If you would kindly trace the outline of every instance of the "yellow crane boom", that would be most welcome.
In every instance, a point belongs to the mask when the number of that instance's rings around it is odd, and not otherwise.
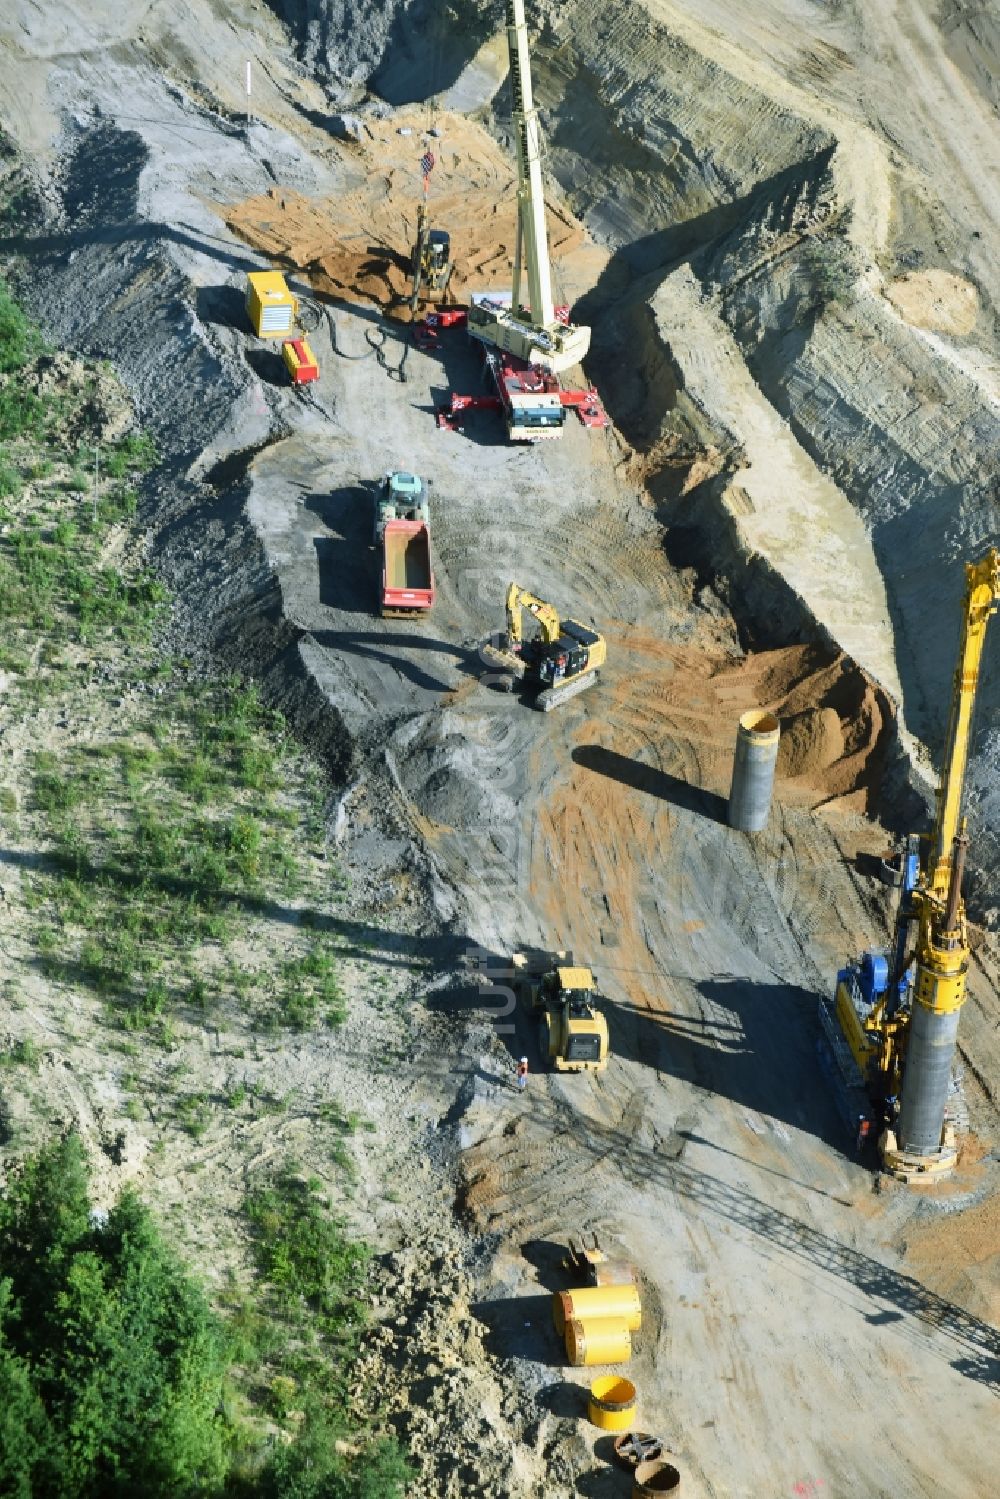
[[[954,682],[942,777],[937,797],[937,813],[928,867],[928,887],[942,901],[947,895],[955,839],[958,834],[972,717],[978,683],[980,665],[988,621],[1000,602],[1000,551],[993,548],[979,562],[965,566],[967,581],[960,652]]]

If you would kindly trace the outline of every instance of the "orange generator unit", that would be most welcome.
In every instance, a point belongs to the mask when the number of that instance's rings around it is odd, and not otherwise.
[[[293,384],[298,385],[317,380],[319,376],[318,365],[309,345],[305,339],[293,339],[284,342],[282,346],[283,359]]]

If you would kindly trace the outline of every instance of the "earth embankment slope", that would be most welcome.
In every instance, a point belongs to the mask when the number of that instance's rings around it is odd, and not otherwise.
[[[738,513],[748,490],[757,517],[745,535],[823,623],[840,614],[847,646],[901,702],[904,722],[937,756],[943,739],[958,637],[965,564],[1000,538],[996,501],[1000,373],[997,356],[995,260],[986,249],[998,230],[996,130],[987,104],[934,41],[932,8],[911,4],[891,23],[884,5],[817,16],[815,7],[763,6],[731,17],[728,6],[661,3],[615,9],[583,3],[554,15],[540,42],[539,95],[548,112],[550,159],[574,206],[614,254],[586,309],[597,325],[594,357],[615,410],[615,372],[628,357],[621,302],[651,299],[674,379],[645,391],[644,434],[665,417],[668,432],[693,405],[699,433],[731,458],[734,483],[724,501]],[[986,665],[968,799],[978,868],[992,871],[998,856],[997,757],[1000,677]],[[697,527],[710,490],[664,512],[673,523]],[[797,545],[786,526],[801,492],[804,512],[829,516],[829,526],[803,526]],[[724,376],[727,362],[755,387],[750,400]],[[854,540],[847,553],[825,547],[823,531]],[[793,465],[783,476],[767,459],[784,449]],[[988,880],[979,881],[980,913],[993,909]],[[925,629],[929,610],[942,627]]]

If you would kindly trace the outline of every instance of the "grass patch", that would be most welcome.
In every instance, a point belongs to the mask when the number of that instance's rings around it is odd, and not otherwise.
[[[143,710],[126,738],[71,749],[58,757],[44,750],[35,754],[31,801],[51,864],[30,881],[38,954],[48,974],[88,988],[111,1004],[127,1029],[147,1029],[185,1006],[205,1014],[217,1002],[237,1003],[268,1024],[304,1030],[318,1023],[339,1024],[346,1013],[332,944],[314,934],[314,912],[289,927],[293,954],[252,969],[225,958],[224,948],[237,936],[268,920],[283,901],[290,910],[304,891],[324,901],[328,874],[296,841],[273,789],[303,800],[299,771],[274,740],[281,721],[262,705],[256,692],[236,682],[194,687],[179,673],[163,686],[154,710]]]
[[[273,1323],[285,1330],[287,1339],[277,1372],[307,1379],[328,1373],[331,1360],[340,1361],[355,1355],[364,1324],[364,1287],[369,1256],[366,1248],[349,1237],[343,1221],[331,1212],[316,1180],[304,1180],[292,1170],[285,1171],[272,1183],[249,1194],[245,1210],[251,1230],[255,1264],[262,1279],[264,1300]]]
[[[37,1071],[41,1061],[41,1052],[36,1043],[30,1038],[23,1038],[14,1043],[5,1053],[0,1053],[0,1066],[9,1067],[25,1067],[33,1071]]]

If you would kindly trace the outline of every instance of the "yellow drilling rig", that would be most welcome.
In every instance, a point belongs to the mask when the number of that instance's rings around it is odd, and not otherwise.
[[[1000,551],[992,548],[979,562],[967,565],[961,639],[933,831],[928,839],[909,839],[901,861],[901,885],[891,954],[869,951],[839,972],[834,999],[820,1001],[820,1055],[846,1119],[860,1146],[868,1133],[881,1129],[880,1150],[885,1168],[904,1181],[950,1172],[957,1160],[953,1128],[945,1121],[960,1009],[964,1002],[969,950],[962,885],[967,843],[961,806],[980,665],[988,622],[1000,603]]]

